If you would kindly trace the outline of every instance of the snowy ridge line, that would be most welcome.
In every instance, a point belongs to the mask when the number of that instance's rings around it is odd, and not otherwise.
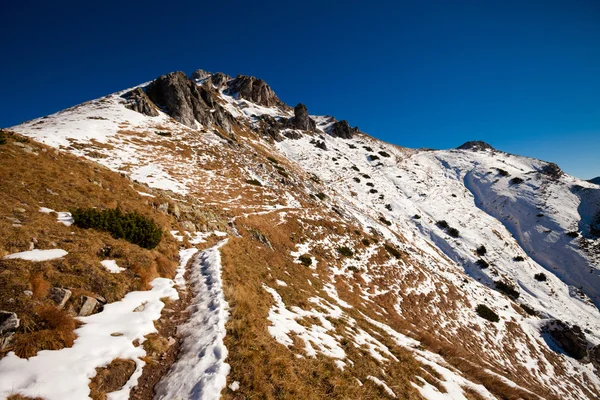
[[[189,284],[190,288],[194,294],[190,308],[191,314],[187,322],[179,327],[179,332],[183,337],[180,353],[175,363],[157,385],[155,399],[185,399],[206,400],[219,399],[221,390],[226,386],[226,379],[231,367],[225,362],[228,353],[223,341],[226,333],[225,324],[228,318],[228,304],[225,299],[222,288],[220,248],[228,242],[226,238],[214,246],[195,255],[191,265]]]

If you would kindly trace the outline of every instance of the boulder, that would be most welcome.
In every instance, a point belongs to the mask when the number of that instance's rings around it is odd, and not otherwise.
[[[287,107],[277,96],[264,80],[249,76],[239,75],[229,83],[229,87],[228,94],[237,95],[241,98],[266,107]]]
[[[314,120],[309,116],[307,109],[305,105],[300,102],[294,109],[294,116],[292,122],[295,128],[306,131],[310,131],[314,132],[316,128],[316,124]]]
[[[186,221],[181,222],[181,225],[184,230],[190,232],[196,232],[197,230],[197,229],[194,223],[190,221],[186,220]]]
[[[0,310],[0,334],[5,332],[14,330],[18,328],[20,324],[20,321],[16,313],[7,311]]]
[[[355,133],[359,133],[358,127],[351,128],[346,120],[342,120],[340,121],[336,121],[330,128],[328,133],[332,136],[337,137],[345,139],[351,139]]]
[[[78,316],[88,316],[92,314],[95,310],[98,305],[98,301],[94,298],[89,296],[82,296],[81,301],[82,299],[82,305],[78,313]]]
[[[159,113],[155,106],[145,93],[142,88],[139,87],[127,93],[122,96],[128,101],[126,107],[134,111],[150,116],[158,116]]]
[[[544,330],[549,333],[559,347],[569,356],[579,360],[583,359],[586,356],[587,352],[588,343],[584,333],[579,326],[576,325],[570,326],[566,323],[560,320],[551,320],[545,325]]]
[[[49,290],[49,298],[55,302],[58,308],[63,308],[72,295],[72,291],[62,288],[54,287]]]

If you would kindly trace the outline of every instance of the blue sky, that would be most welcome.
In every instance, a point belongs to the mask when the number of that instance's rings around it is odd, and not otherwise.
[[[287,104],[305,103],[312,114],[331,114],[382,140],[409,147],[452,148],[468,140],[484,140],[502,150],[557,162],[565,171],[585,179],[600,175],[600,2],[579,0],[546,1],[510,0],[380,2],[334,1],[190,2],[170,3],[162,1],[49,2],[12,0],[2,5],[4,39],[0,48],[0,126],[9,126],[120,90],[178,69],[190,73],[197,68],[228,73],[253,75],[265,79]]]

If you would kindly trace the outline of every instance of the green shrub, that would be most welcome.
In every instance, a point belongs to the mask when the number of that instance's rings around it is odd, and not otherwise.
[[[455,228],[451,227],[447,229],[447,233],[452,237],[454,238],[458,238],[460,235],[459,231]]]
[[[524,257],[520,256],[517,256],[513,258],[513,261],[520,262],[521,262],[525,261]]]
[[[507,171],[500,168],[496,168],[496,169],[498,172],[498,174],[504,177],[510,176],[510,175]]]
[[[392,207],[391,204],[386,204],[385,207],[388,211],[392,211]]]
[[[445,220],[441,220],[436,223],[436,225],[440,228],[442,229],[446,229],[450,226],[449,225]]]
[[[386,244],[384,244],[384,247],[388,253],[389,253],[397,259],[400,259],[401,257],[401,253],[394,247],[390,245]]]
[[[360,170],[357,166],[356,168],[356,165],[353,165],[351,168],[355,171],[360,172]]]
[[[385,218],[386,217],[381,216],[380,218],[379,216],[379,221],[383,223],[388,226],[390,226],[393,224],[390,221]]]
[[[298,259],[303,266],[309,267],[312,263],[312,259],[310,255],[306,254],[302,255],[298,258]]]
[[[262,183],[256,179],[248,179],[247,178],[246,183],[257,186],[262,186]]]
[[[361,182],[360,178],[356,177],[354,177],[353,180],[358,183],[360,183]]]
[[[328,197],[323,193],[321,192],[316,194],[316,197],[323,201],[324,200]]]
[[[71,212],[76,226],[80,228],[86,229],[90,228],[110,233],[115,239],[124,239],[143,248],[152,249],[159,244],[162,237],[162,232],[159,226],[153,221],[136,212],[124,212],[118,207],[114,209],[99,210],[92,208],[79,208]]]
[[[368,157],[369,161],[373,161],[381,159],[376,155],[369,155]]]
[[[479,256],[484,256],[487,252],[487,250],[484,245],[482,245],[478,247],[476,251]]]
[[[345,246],[341,246],[343,247],[338,247],[337,250],[340,254],[346,257],[352,257],[354,253],[353,252],[351,249]]]
[[[391,157],[390,154],[384,151],[380,151],[377,153],[383,157],[384,157],[388,158]]]
[[[492,310],[487,306],[483,304],[479,304],[476,309],[477,314],[482,318],[483,318],[494,323],[499,321],[500,319],[498,315]]]
[[[367,146],[363,146],[364,149],[370,152],[374,151],[373,150],[371,147]]]
[[[528,314],[533,316],[537,316],[538,314],[534,309],[529,306],[525,304],[520,304],[521,308]]]
[[[416,214],[412,217],[415,219],[421,219],[421,216],[417,214]]]
[[[489,265],[485,260],[481,259],[480,259],[476,261],[476,265],[478,265],[481,269],[485,269],[489,267]]]
[[[370,189],[369,192],[369,193],[373,194],[378,193],[378,190],[374,189]]]
[[[494,283],[496,288],[502,292],[515,299],[519,297],[520,293],[516,290],[514,286],[503,281],[495,281]]]
[[[544,282],[542,281],[547,281],[547,277],[545,273],[538,273],[534,275],[534,277],[537,281]]]

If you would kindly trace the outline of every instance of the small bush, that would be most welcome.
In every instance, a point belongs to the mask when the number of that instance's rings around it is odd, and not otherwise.
[[[367,174],[362,174],[363,178],[368,179],[372,178]]]
[[[386,244],[384,244],[384,247],[388,253],[389,253],[397,259],[400,259],[401,257],[401,253],[394,247],[390,245]]]
[[[374,187],[374,183],[370,182],[367,182],[366,185],[370,187]]]
[[[524,181],[523,179],[518,177],[514,177],[508,182],[512,185],[517,185],[523,183]]]
[[[355,149],[357,148],[354,144],[348,143],[349,148],[351,149]]]
[[[498,172],[498,174],[504,177],[510,176],[508,172],[507,171],[500,168],[496,168],[496,169]]]
[[[534,277],[537,281],[544,282],[542,281],[547,281],[547,277],[545,273],[538,273],[534,275]]]
[[[379,221],[383,223],[388,226],[391,226],[392,224],[391,222],[382,216],[383,217],[379,217]]]
[[[315,196],[321,200],[322,200],[322,201],[326,199],[327,197],[324,193],[320,192],[315,195]]]
[[[536,311],[532,308],[529,306],[525,304],[520,304],[521,308],[528,314],[533,316],[537,316],[538,315]]]
[[[384,151],[380,151],[377,153],[383,157],[384,157],[388,158],[391,157],[390,154]]]
[[[454,238],[458,238],[460,235],[459,231],[455,228],[451,227],[447,229],[447,233],[452,237]]]
[[[257,186],[262,186],[262,183],[256,179],[248,179],[247,178],[246,183]]]
[[[359,172],[360,172],[360,169],[354,165],[351,167],[354,171]]]
[[[392,211],[392,207],[391,204],[386,204],[385,207],[387,210]]]
[[[29,282],[31,286],[31,290],[35,299],[41,300],[46,298],[49,292],[51,285],[44,277],[41,273],[35,273],[30,276]]]
[[[489,267],[489,265],[485,260],[481,259],[480,259],[476,261],[476,265],[478,265],[481,269],[485,269]]]
[[[272,157],[268,156],[267,159],[267,160],[276,165],[280,164],[278,163],[280,162],[276,159]]]
[[[360,183],[361,182],[360,178],[356,177],[354,177],[353,180],[358,183]]]
[[[367,146],[363,146],[364,149],[370,152],[374,151],[373,150],[371,147]]]
[[[375,161],[381,159],[376,155],[369,155],[368,157],[369,161]]]
[[[487,306],[483,304],[479,304],[476,309],[477,314],[482,318],[495,323],[495,322],[499,322],[500,319],[498,315],[492,310]]]
[[[308,267],[312,264],[312,259],[310,255],[306,254],[302,255],[298,258],[298,259],[303,266]]]
[[[446,229],[450,226],[449,225],[445,220],[441,220],[436,223],[436,225],[440,228],[442,229]]]
[[[378,193],[378,190],[374,189],[370,189],[369,192],[369,193],[373,194]]]
[[[573,238],[577,238],[579,236],[579,232],[575,231],[570,232],[566,233],[567,236]]]
[[[368,239],[364,238],[361,240],[363,245],[365,246],[369,246],[370,245],[370,241]]]
[[[515,299],[519,297],[520,293],[516,290],[514,286],[503,281],[496,281],[494,282],[496,289],[497,289],[511,297]]]
[[[421,216],[417,214],[416,214],[412,217],[415,219],[421,219]]]
[[[131,212],[125,213],[118,207],[114,209],[99,210],[92,208],[85,209],[81,208],[72,211],[75,226],[85,229],[90,228],[110,233],[115,239],[124,239],[143,248],[152,249],[159,244],[162,237],[162,232],[159,226],[152,220],[147,218],[136,212]]]
[[[517,256],[513,258],[513,261],[517,262],[521,262],[525,261],[524,257],[521,256]]]
[[[351,257],[354,255],[353,251],[349,248],[345,246],[341,246],[343,247],[338,247],[337,250],[340,254],[346,257]]]
[[[484,256],[487,252],[487,250],[484,245],[482,245],[478,247],[476,251],[479,256]]]

